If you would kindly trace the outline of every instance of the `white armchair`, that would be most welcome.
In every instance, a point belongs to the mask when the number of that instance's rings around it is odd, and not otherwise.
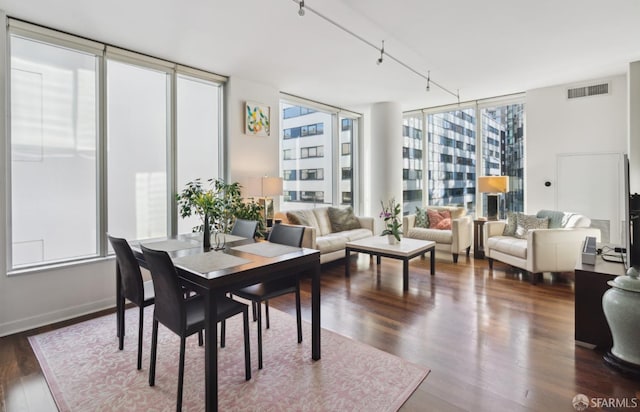
[[[487,221],[484,226],[484,244],[485,256],[488,260],[490,269],[493,270],[493,261],[496,260],[529,272],[531,283],[535,284],[543,272],[565,272],[574,270],[582,244],[587,236],[595,237],[600,242],[600,229],[590,227],[590,219],[581,215],[559,212],[549,212],[565,216],[558,217],[555,224],[551,223],[549,229],[531,229],[526,232],[526,237],[520,238],[503,234],[507,221]],[[546,211],[538,212],[538,217],[544,216]]]
[[[439,211],[448,210],[451,212],[451,229],[439,229],[416,227],[416,214],[410,214],[403,217],[403,237],[432,241],[436,241],[436,250],[445,251],[452,254],[453,262],[457,264],[459,253],[465,253],[469,256],[473,235],[472,220],[471,216],[466,215],[466,209],[462,207],[438,206],[428,206],[425,208]]]

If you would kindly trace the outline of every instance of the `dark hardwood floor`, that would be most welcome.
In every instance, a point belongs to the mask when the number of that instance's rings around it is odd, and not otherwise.
[[[404,405],[402,411],[573,411],[572,398],[579,393],[598,398],[640,398],[640,383],[621,376],[603,364],[603,353],[576,346],[574,342],[574,299],[572,275],[566,274],[556,279],[546,276],[543,283],[533,286],[515,270],[496,262],[493,272],[489,271],[486,260],[461,257],[458,264],[453,264],[450,256],[438,253],[435,277],[429,275],[429,259],[417,258],[411,261],[409,291],[402,292],[402,267],[400,261],[383,258],[380,267],[366,255],[351,258],[351,278],[345,278],[343,261],[324,265],[322,277],[322,326],[326,328],[430,368],[432,372]],[[6,337],[0,339],[0,409],[4,411],[49,411],[55,408],[36,359],[27,341],[27,336],[71,323],[64,323]],[[285,296],[271,301],[271,306],[295,314],[293,297]],[[303,281],[303,318],[310,320],[309,281]],[[632,410],[628,408],[604,408],[601,410]]]

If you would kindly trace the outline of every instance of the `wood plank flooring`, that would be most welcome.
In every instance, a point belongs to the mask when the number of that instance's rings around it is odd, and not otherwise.
[[[322,326],[326,328],[430,368],[432,372],[400,410],[409,411],[573,411],[572,398],[578,393],[601,398],[640,398],[640,383],[622,377],[602,363],[602,353],[574,345],[574,293],[571,273],[554,280],[546,274],[543,284],[532,285],[516,271],[497,262],[491,272],[486,261],[461,256],[458,264],[453,264],[450,255],[437,254],[435,276],[429,275],[429,259],[416,258],[411,261],[409,291],[402,292],[402,262],[383,258],[380,267],[367,256],[351,257],[351,278],[345,278],[343,260],[322,266]],[[64,323],[0,339],[0,410],[11,412],[56,410],[37,362],[25,336],[69,324]],[[293,296],[287,296],[271,301],[272,306],[295,315]],[[304,280],[302,287],[303,318],[310,320],[310,283]],[[631,410],[624,408],[602,410]]]

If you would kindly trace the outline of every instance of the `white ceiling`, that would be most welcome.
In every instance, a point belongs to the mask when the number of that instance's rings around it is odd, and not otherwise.
[[[454,103],[458,100],[433,86],[427,94],[425,80],[387,58],[382,65],[375,65],[379,52],[309,11],[302,17],[298,16],[298,6],[295,0],[61,0],[0,0],[0,8],[10,16],[218,73],[265,83],[285,92],[326,103],[351,108],[382,101],[400,102],[404,110]],[[636,0],[340,0],[306,0],[307,5],[375,45],[385,40],[385,51],[425,75],[430,71],[432,80],[454,92],[459,91],[461,101],[465,101],[519,92],[535,88],[594,79],[625,73],[629,62],[640,60],[640,1]]]

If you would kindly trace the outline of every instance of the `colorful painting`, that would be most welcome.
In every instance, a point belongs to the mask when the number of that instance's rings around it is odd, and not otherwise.
[[[246,102],[246,118],[245,133],[249,135],[258,136],[270,136],[270,110],[269,106],[258,104],[259,103]]]

